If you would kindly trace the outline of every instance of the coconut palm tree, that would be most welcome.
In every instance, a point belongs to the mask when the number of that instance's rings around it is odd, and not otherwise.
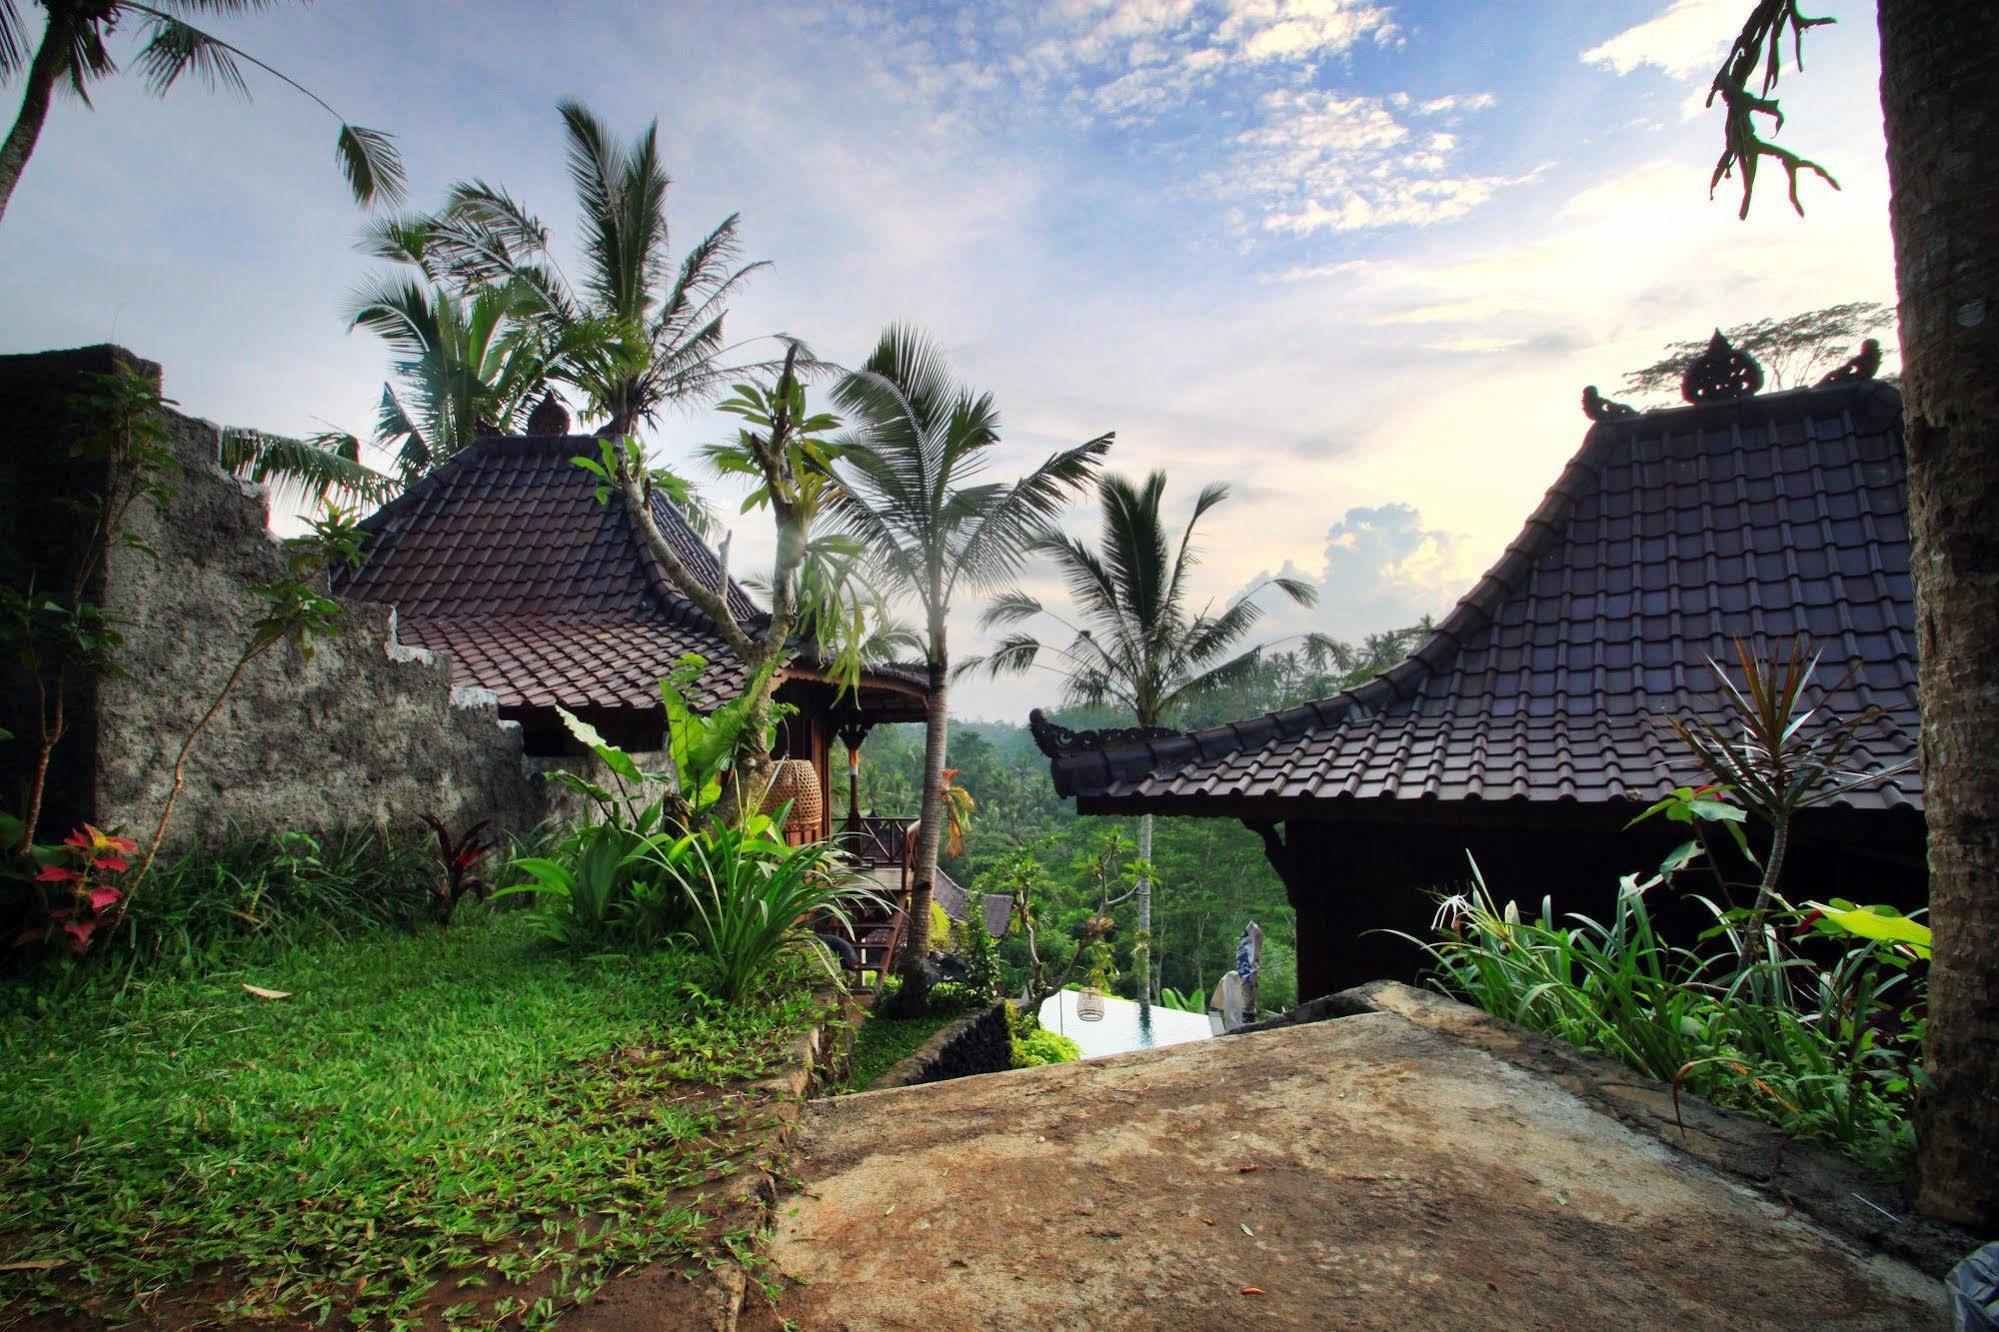
[[[22,104],[0,151],[0,217],[35,147],[58,86],[66,86],[88,107],[90,84],[120,72],[108,40],[121,25],[136,26],[140,35],[135,64],[149,88],[161,96],[191,70],[211,87],[220,85],[248,97],[249,89],[241,66],[252,65],[315,102],[337,120],[336,158],[357,200],[365,204],[380,199],[393,203],[401,198],[405,171],[387,134],[349,123],[317,94],[235,46],[186,22],[180,15],[229,15],[273,6],[277,0],[159,0],[158,6],[127,0],[37,0],[46,15],[39,42],[30,42],[22,0],[0,0],[0,81],[26,70]]]
[[[1053,455],[1013,483],[981,480],[1001,436],[993,398],[955,383],[939,350],[916,330],[901,326],[889,328],[863,366],[840,380],[834,395],[851,426],[835,468],[843,486],[832,507],[837,522],[862,543],[885,586],[913,600],[921,612],[928,681],[922,811],[897,1011],[920,1011],[926,1002],[930,906],[942,834],[949,669],[947,617],[956,594],[994,588],[1019,570],[1030,545],[1041,536],[1069,498],[1092,477],[1114,438],[1109,433]]]
[[[620,145],[589,109],[573,101],[559,106],[568,142],[568,166],[579,206],[585,266],[580,284],[572,285],[550,253],[548,230],[537,217],[503,190],[480,179],[458,183],[437,217],[392,223],[377,231],[390,254],[398,243],[420,256],[429,273],[448,276],[463,290],[510,283],[530,294],[533,318],[555,339],[573,344],[554,367],[555,375],[581,390],[591,414],[605,418],[597,433],[616,438],[631,433],[669,404],[704,400],[736,380],[777,371],[780,363],[731,364],[723,327],[729,300],[765,262],[739,263],[738,215],[731,214],[674,264],[665,207],[670,181],[658,150],[656,120],[628,145]]]
[[[1075,611],[1069,616],[1057,615],[1030,594],[1015,590],[996,597],[982,617],[983,627],[1023,626],[1038,619],[1052,620],[1066,631],[1068,644],[1052,646],[1024,627],[1006,635],[992,654],[964,662],[959,673],[983,669],[994,675],[1028,671],[1053,656],[1071,705],[1115,705],[1128,711],[1140,727],[1160,727],[1187,698],[1241,681],[1255,668],[1264,646],[1243,647],[1243,641],[1263,615],[1257,597],[1272,586],[1300,605],[1313,605],[1317,592],[1309,583],[1285,577],[1265,577],[1218,610],[1211,604],[1193,612],[1187,579],[1201,559],[1194,537],[1202,518],[1229,496],[1228,486],[1214,484],[1202,489],[1175,546],[1161,511],[1167,476],[1155,470],[1141,486],[1115,473],[1100,478],[1101,536],[1096,548],[1065,534],[1048,532],[1030,544],[1028,553],[1051,560],[1069,589]],[[1139,937],[1136,964],[1140,1004],[1150,1003],[1151,886],[1148,869],[1138,882]],[[1139,860],[1150,866],[1154,818],[1146,813],[1139,823]]]
[[[554,331],[534,318],[540,302],[525,284],[516,280],[476,288],[461,296],[440,285],[428,286],[410,277],[380,277],[363,284],[350,301],[350,328],[366,328],[380,335],[394,351],[393,380],[383,387],[375,442],[395,455],[404,484],[419,479],[479,436],[518,433],[533,405],[574,349],[593,345],[594,330],[586,325]]]

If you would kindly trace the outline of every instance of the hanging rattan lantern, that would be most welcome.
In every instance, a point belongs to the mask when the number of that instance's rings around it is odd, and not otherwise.
[[[763,813],[774,813],[788,801],[791,807],[784,826],[787,839],[811,839],[817,837],[821,824],[824,806],[817,770],[808,759],[780,759],[775,765],[773,780],[763,805]]]
[[[1078,1020],[1092,1022],[1101,1021],[1106,1015],[1106,1003],[1104,991],[1093,987],[1086,987],[1079,992],[1076,1006]]]

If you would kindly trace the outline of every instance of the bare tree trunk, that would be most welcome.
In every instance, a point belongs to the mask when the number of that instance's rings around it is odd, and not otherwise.
[[[1967,0],[1880,0],[1882,82],[1903,356],[1911,536],[1920,672],[1931,922],[1935,935],[1925,1067],[1929,1079],[1917,1108],[1918,1150],[1912,1190],[1922,1211],[1987,1231],[1999,1226],[1999,922],[1999,690],[1992,675],[1999,656],[1999,348],[1999,186],[1990,164],[1999,143],[1999,83],[1991,69],[1999,43],[1999,7]]]
[[[927,1003],[928,976],[925,970],[930,942],[930,908],[943,832],[942,784],[948,734],[948,668],[943,624],[939,621],[931,626],[932,653],[928,666],[929,694],[926,711],[926,738],[918,845],[912,874],[913,882],[900,974],[901,984],[891,1006],[891,1015],[908,1016],[922,1012]]]
[[[55,86],[60,76],[70,39],[70,21],[51,13],[40,44],[30,65],[19,112],[0,152],[0,219],[4,215],[19,178],[33,152],[46,119]]]
[[[1148,868],[1141,874],[1137,885],[1138,945],[1136,959],[1137,993],[1142,1015],[1148,1010],[1152,1001],[1152,969],[1151,965],[1152,923],[1152,888],[1149,869],[1153,846],[1153,814],[1147,813],[1140,816],[1138,844],[1140,861]]]

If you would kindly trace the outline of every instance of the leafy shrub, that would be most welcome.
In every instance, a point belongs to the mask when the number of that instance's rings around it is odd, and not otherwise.
[[[759,815],[740,827],[710,827],[668,843],[656,838],[642,853],[649,866],[682,891],[688,906],[685,935],[717,968],[719,996],[731,1000],[748,994],[782,959],[802,951],[821,960],[832,980],[839,981],[838,968],[813,928],[829,925],[849,932],[853,907],[884,905],[881,898],[848,868],[830,842],[789,847],[774,836],[771,819]]]
[[[1782,917],[1793,935],[1810,934],[1829,961],[1770,952],[1741,968],[1725,911],[1699,898],[1723,923],[1708,936],[1721,944],[1708,955],[1664,941],[1654,927],[1646,892],[1663,886],[1671,875],[1626,879],[1609,922],[1573,913],[1558,921],[1545,901],[1538,916],[1524,918],[1513,903],[1498,907],[1475,868],[1473,890],[1445,901],[1432,941],[1415,940],[1433,959],[1432,981],[1441,989],[1500,1017],[1620,1060],[1651,1076],[1768,1120],[1786,1134],[1821,1139],[1884,1172],[1896,1173],[1911,1141],[1909,1120],[1924,984],[1919,966],[1928,931],[1887,908],[1859,910],[1842,903]]]
[[[367,830],[320,838],[297,832],[238,838],[192,847],[175,860],[156,862],[142,892],[123,905],[123,917],[97,945],[125,971],[164,969],[189,972],[220,962],[238,963],[249,944],[262,949],[287,945],[312,936],[340,936],[426,918],[438,871],[435,855],[420,843]]]
[[[1081,1060],[1081,1047],[1072,1039],[1044,1028],[1035,1014],[1010,1003],[1007,1007],[1013,1068],[1025,1068]]]

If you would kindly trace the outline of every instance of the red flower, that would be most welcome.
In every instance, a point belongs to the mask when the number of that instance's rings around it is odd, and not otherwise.
[[[108,886],[99,886],[88,893],[87,898],[94,912],[100,912],[122,900],[125,894],[117,888]]]
[[[50,865],[42,867],[35,877],[37,882],[81,882],[84,877],[79,871],[61,866]]]
[[[113,871],[125,871],[128,867],[128,862],[116,856],[105,855],[94,859],[91,863],[94,868],[105,869]]]

